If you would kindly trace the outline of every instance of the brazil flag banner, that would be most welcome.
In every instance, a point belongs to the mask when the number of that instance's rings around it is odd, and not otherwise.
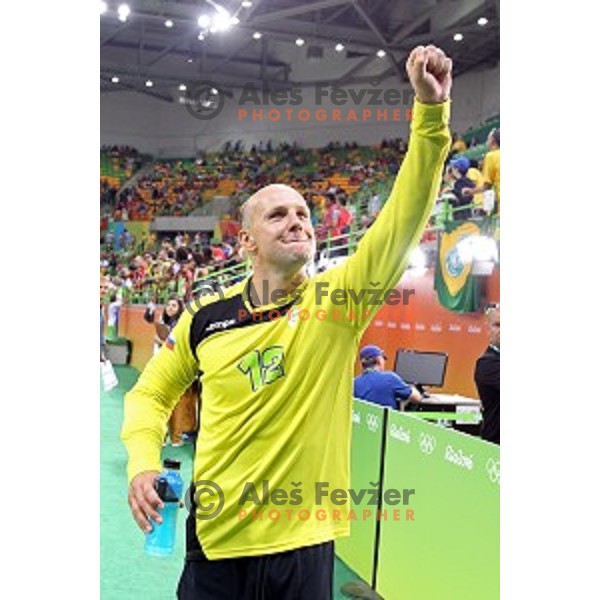
[[[471,236],[480,236],[480,230],[476,223],[468,222],[452,222],[447,224],[444,231],[440,237],[434,284],[440,304],[446,308],[455,312],[473,312],[478,309],[480,296],[478,279],[472,276],[472,262],[464,262],[459,251],[459,244]]]

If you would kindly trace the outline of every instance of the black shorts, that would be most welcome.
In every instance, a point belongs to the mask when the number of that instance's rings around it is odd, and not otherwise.
[[[177,599],[182,600],[332,600],[334,544],[330,541],[289,551],[260,556],[210,560],[201,551],[187,557],[177,590]]]

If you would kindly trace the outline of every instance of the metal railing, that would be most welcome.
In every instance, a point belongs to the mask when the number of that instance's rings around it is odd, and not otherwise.
[[[357,210],[356,217],[346,232],[334,237],[328,234],[326,238],[317,242],[317,252],[315,263],[337,257],[347,257],[353,255],[360,241],[370,225],[365,227],[359,227],[362,210]],[[460,220],[468,220],[480,223],[483,232],[493,235],[497,230],[499,223],[499,215],[489,215],[473,216],[473,209],[480,209],[474,203],[454,208],[446,197],[437,202],[441,208],[438,214],[432,216],[433,223],[425,228],[423,238],[432,233],[436,234],[435,240],[428,241],[437,241],[438,234],[443,231],[448,223],[454,221],[454,213],[469,211],[469,216]],[[225,289],[249,276],[251,272],[251,264],[249,259],[224,267],[217,265],[212,265],[208,267],[209,272],[195,280],[191,286],[192,293],[196,294],[209,289]],[[163,304],[171,294],[176,294],[182,297],[185,292],[185,283],[180,279],[167,282],[165,286],[150,284],[140,290],[124,292],[129,297],[123,301],[132,304],[146,303],[152,301]]]
[[[317,245],[317,264],[320,260],[338,257],[351,256],[356,250],[359,242],[369,227],[364,227],[356,229],[356,220],[347,232],[335,237],[328,235],[326,239],[319,241]],[[248,276],[251,271],[250,261],[249,260],[221,269],[216,268],[210,273],[197,279],[193,285],[193,289],[201,289],[204,284],[217,283],[221,288],[225,288]],[[488,233],[496,230],[499,220],[499,216],[469,216],[468,220],[480,222]],[[453,217],[455,212],[471,211],[478,208],[475,204],[458,207],[453,207],[445,200],[445,214]],[[448,221],[439,220],[435,223],[426,227],[423,235],[431,233],[438,233],[444,230]]]

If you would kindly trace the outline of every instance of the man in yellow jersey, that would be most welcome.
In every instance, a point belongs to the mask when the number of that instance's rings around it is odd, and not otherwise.
[[[483,183],[479,185],[475,188],[463,190],[463,195],[468,198],[472,198],[474,195],[494,188],[496,196],[495,213],[499,215],[500,199],[500,128],[491,130],[486,141],[488,151],[484,158],[483,167]]]
[[[362,334],[379,309],[381,293],[394,291],[431,213],[450,145],[449,114],[452,63],[440,49],[431,46],[414,48],[407,61],[407,72],[416,94],[410,144],[389,199],[351,257],[338,266],[309,278],[305,269],[315,254],[315,236],[306,202],[300,194],[286,185],[270,185],[257,192],[244,204],[240,244],[253,263],[250,278],[190,305],[158,354],[152,358],[126,398],[122,437],[128,452],[129,506],[141,530],[148,532],[162,504],[152,485],[160,469],[160,451],[168,416],[181,395],[199,373],[203,391],[202,424],[195,452],[191,509],[187,524],[186,559],[178,590],[179,599],[297,599],[326,600],[332,597],[333,540],[349,534],[349,507],[333,497],[332,490],[348,490],[353,372],[354,362]]]
[[[483,160],[479,161],[471,160],[471,164],[476,166],[471,166],[467,172],[467,178],[474,182],[476,188],[482,186],[484,182],[482,173],[480,169],[482,168]],[[478,193],[473,195],[472,201],[475,211],[475,216],[480,215],[483,210],[483,193]]]

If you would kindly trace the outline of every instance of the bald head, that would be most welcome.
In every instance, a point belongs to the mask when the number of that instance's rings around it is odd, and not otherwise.
[[[279,197],[283,196],[290,197],[296,197],[304,200],[301,194],[291,187],[284,184],[270,184],[260,189],[247,199],[241,207],[242,228],[247,229],[251,227],[258,208],[266,208],[270,203],[275,201]]]
[[[280,184],[271,184],[260,189],[247,200],[241,208],[242,226],[239,233],[239,239],[244,255],[250,258],[254,269],[259,268],[268,271],[275,271],[293,275],[313,258],[315,250],[315,237],[310,218],[310,211],[304,197],[291,186]]]

